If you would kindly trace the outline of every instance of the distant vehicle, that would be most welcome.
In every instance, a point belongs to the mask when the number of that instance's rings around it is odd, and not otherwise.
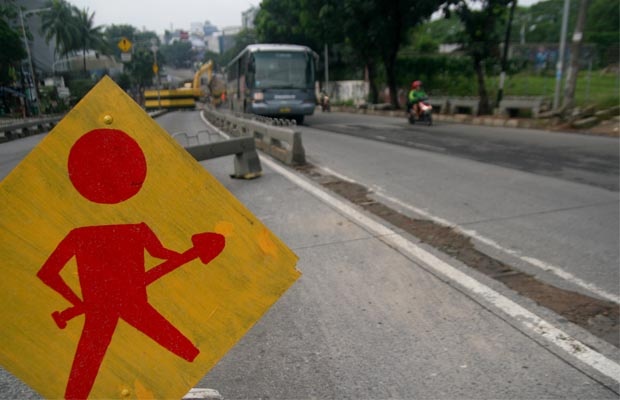
[[[316,98],[314,86],[315,78],[315,65],[318,55],[306,46],[279,44],[256,44],[248,46],[235,57],[227,66],[227,93],[229,106],[232,110],[265,116],[295,119],[299,125],[303,123],[304,117],[313,114],[316,106]]]
[[[322,91],[319,96],[319,103],[323,112],[330,112],[331,110],[330,101],[329,97],[326,93]]]
[[[221,94],[224,90],[224,84],[220,80],[215,78],[213,72],[213,62],[210,61],[201,65],[195,73],[193,80],[184,84],[184,87],[176,89],[164,89],[160,90],[152,89],[144,91],[146,109],[155,109],[162,108],[166,109],[195,108],[197,101],[205,97],[207,93],[203,90],[202,79],[203,75],[207,73],[207,80],[206,85],[213,104],[218,105]]]
[[[409,108],[407,115],[408,120],[410,124],[415,124],[417,120],[420,123],[424,123],[429,126],[433,125],[432,124],[432,110],[433,108],[431,104],[429,103],[427,98],[425,98],[420,100],[418,104],[419,112],[417,116],[414,110],[413,106]]]

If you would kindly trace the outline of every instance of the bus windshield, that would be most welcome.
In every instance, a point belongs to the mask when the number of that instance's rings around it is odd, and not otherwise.
[[[312,63],[312,58],[307,54],[303,52],[275,52],[258,52],[253,54],[254,68],[254,78],[255,88],[259,89],[274,88],[296,88],[300,89],[311,88],[314,82]]]

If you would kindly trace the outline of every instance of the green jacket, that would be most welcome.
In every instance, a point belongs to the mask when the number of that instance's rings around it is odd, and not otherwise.
[[[426,93],[423,90],[419,89],[417,90],[411,90],[409,93],[408,98],[410,103],[416,103],[420,101],[422,99],[427,97]]]

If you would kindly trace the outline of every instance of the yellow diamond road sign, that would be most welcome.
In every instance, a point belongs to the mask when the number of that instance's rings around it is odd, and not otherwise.
[[[0,184],[0,294],[3,306],[0,310],[0,364],[47,398],[181,398],[251,327],[300,275],[295,268],[297,257],[121,90],[106,76]]]
[[[117,44],[119,49],[123,52],[127,52],[131,49],[132,45],[132,42],[126,38],[123,37]]]

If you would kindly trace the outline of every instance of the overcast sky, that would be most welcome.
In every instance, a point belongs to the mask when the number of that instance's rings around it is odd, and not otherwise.
[[[191,23],[209,21],[220,29],[231,26],[241,26],[241,13],[249,8],[260,4],[260,0],[173,0],[169,1],[151,0],[68,0],[72,4],[81,9],[86,8],[95,13],[95,25],[128,24],[140,29],[144,28],[162,34],[172,26],[173,30],[180,29],[188,30]]]
[[[168,1],[154,0],[69,0],[70,3],[80,8],[88,8],[91,12],[95,11],[95,25],[128,24],[140,29],[144,28],[162,34],[167,30],[174,30],[179,29],[190,30],[190,23],[209,21],[220,29],[228,27],[241,25],[241,13],[253,6],[259,7],[261,0],[172,0]],[[520,0],[519,5],[528,6],[540,0]]]

